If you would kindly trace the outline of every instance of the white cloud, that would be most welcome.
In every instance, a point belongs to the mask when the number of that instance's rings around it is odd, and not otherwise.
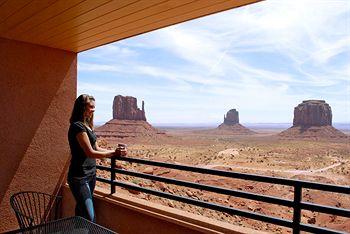
[[[346,38],[344,38],[337,41],[335,43],[323,45],[319,50],[310,55],[311,59],[319,63],[324,64],[328,62],[331,58],[341,53],[348,52],[350,52],[350,35]],[[349,35],[350,33],[350,27],[349,29]]]
[[[123,68],[118,66],[119,65],[107,65],[91,63],[80,62],[78,65],[78,71],[82,71],[97,72],[123,72]]]
[[[92,53],[89,51],[82,52],[80,55],[95,59],[102,59],[105,61],[117,61],[121,59],[129,59],[137,56],[138,55],[137,51],[124,47],[114,44],[110,44],[100,47],[99,47],[93,50],[94,52]]]
[[[346,54],[350,54],[350,1],[310,0],[297,1],[287,0],[282,1],[268,0],[170,27],[129,39],[91,51],[87,51],[80,55],[79,72],[104,72],[132,77],[140,82],[139,86],[123,84],[98,84],[79,82],[80,90],[107,93],[111,99],[115,93],[146,97],[151,103],[156,103],[150,118],[158,122],[173,122],[181,116],[181,120],[190,122],[196,120],[196,115],[206,118],[197,107],[202,108],[202,113],[209,113],[214,108],[201,104],[201,102],[215,105],[216,114],[209,114],[213,118],[219,118],[230,108],[237,106],[243,111],[250,111],[245,122],[269,122],[277,116],[284,122],[291,119],[292,108],[304,99],[316,98],[344,104],[344,100],[349,89],[350,72]],[[350,119],[349,112],[340,112],[344,114],[337,117],[342,121]],[[155,61],[156,54],[162,54],[161,61]],[[171,110],[162,108],[167,105],[172,106]],[[189,113],[182,116],[180,109]],[[257,110],[254,116],[251,110]],[[337,109],[341,104],[335,104]],[[161,84],[155,85],[158,80]]]

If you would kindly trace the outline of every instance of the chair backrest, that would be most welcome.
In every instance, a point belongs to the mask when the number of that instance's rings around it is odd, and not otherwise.
[[[59,196],[55,196],[44,193],[39,192],[27,191],[16,193],[11,196],[10,201],[11,206],[15,213],[19,224],[21,229],[30,227],[54,220],[58,218],[58,212],[60,203],[62,198]]]

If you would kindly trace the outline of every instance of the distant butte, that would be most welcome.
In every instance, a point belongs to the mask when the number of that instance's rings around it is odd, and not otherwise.
[[[113,105],[112,110],[113,108],[113,119],[126,120],[139,120],[146,121],[144,106],[144,101],[142,101],[142,110],[140,110],[137,106],[137,100],[136,98],[131,96],[126,96],[118,95],[114,97]]]
[[[142,101],[142,109],[140,110],[137,106],[137,100],[135,97],[118,95],[114,97],[113,106],[112,105],[113,114],[113,118],[105,124],[95,129],[95,131],[98,137],[109,138],[148,137],[153,137],[159,134],[165,135],[164,133],[158,130],[146,121],[146,118],[144,106],[144,101]]]
[[[239,115],[237,110],[236,109],[232,109],[228,111],[226,115],[224,115],[224,124],[229,125],[234,125],[239,123]]]
[[[331,107],[323,100],[305,100],[294,108],[294,113],[293,126],[290,128],[280,133],[279,136],[286,138],[343,138],[348,137],[344,133],[338,130],[332,126],[332,114]]]
[[[226,115],[224,115],[224,122],[217,127],[214,131],[215,131],[215,133],[223,134],[236,135],[248,135],[255,134],[255,132],[243,126],[239,123],[239,114],[237,110],[236,109],[232,109],[228,111]]]

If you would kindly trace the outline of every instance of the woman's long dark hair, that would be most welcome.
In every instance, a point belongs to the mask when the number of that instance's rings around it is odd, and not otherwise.
[[[86,107],[91,101],[95,101],[94,97],[86,94],[82,94],[76,99],[74,105],[70,120],[71,125],[74,122],[80,121],[84,123],[87,123],[90,128],[93,129],[93,113],[91,117],[92,118],[85,118],[84,120],[84,113],[86,109]]]

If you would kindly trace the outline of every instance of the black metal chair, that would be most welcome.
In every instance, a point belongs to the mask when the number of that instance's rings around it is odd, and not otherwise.
[[[31,227],[51,221],[59,218],[59,207],[62,199],[63,198],[59,196],[55,196],[48,194],[40,192],[28,191],[24,191],[13,194],[11,197],[10,202],[11,206],[14,211],[20,227],[22,229]]]

